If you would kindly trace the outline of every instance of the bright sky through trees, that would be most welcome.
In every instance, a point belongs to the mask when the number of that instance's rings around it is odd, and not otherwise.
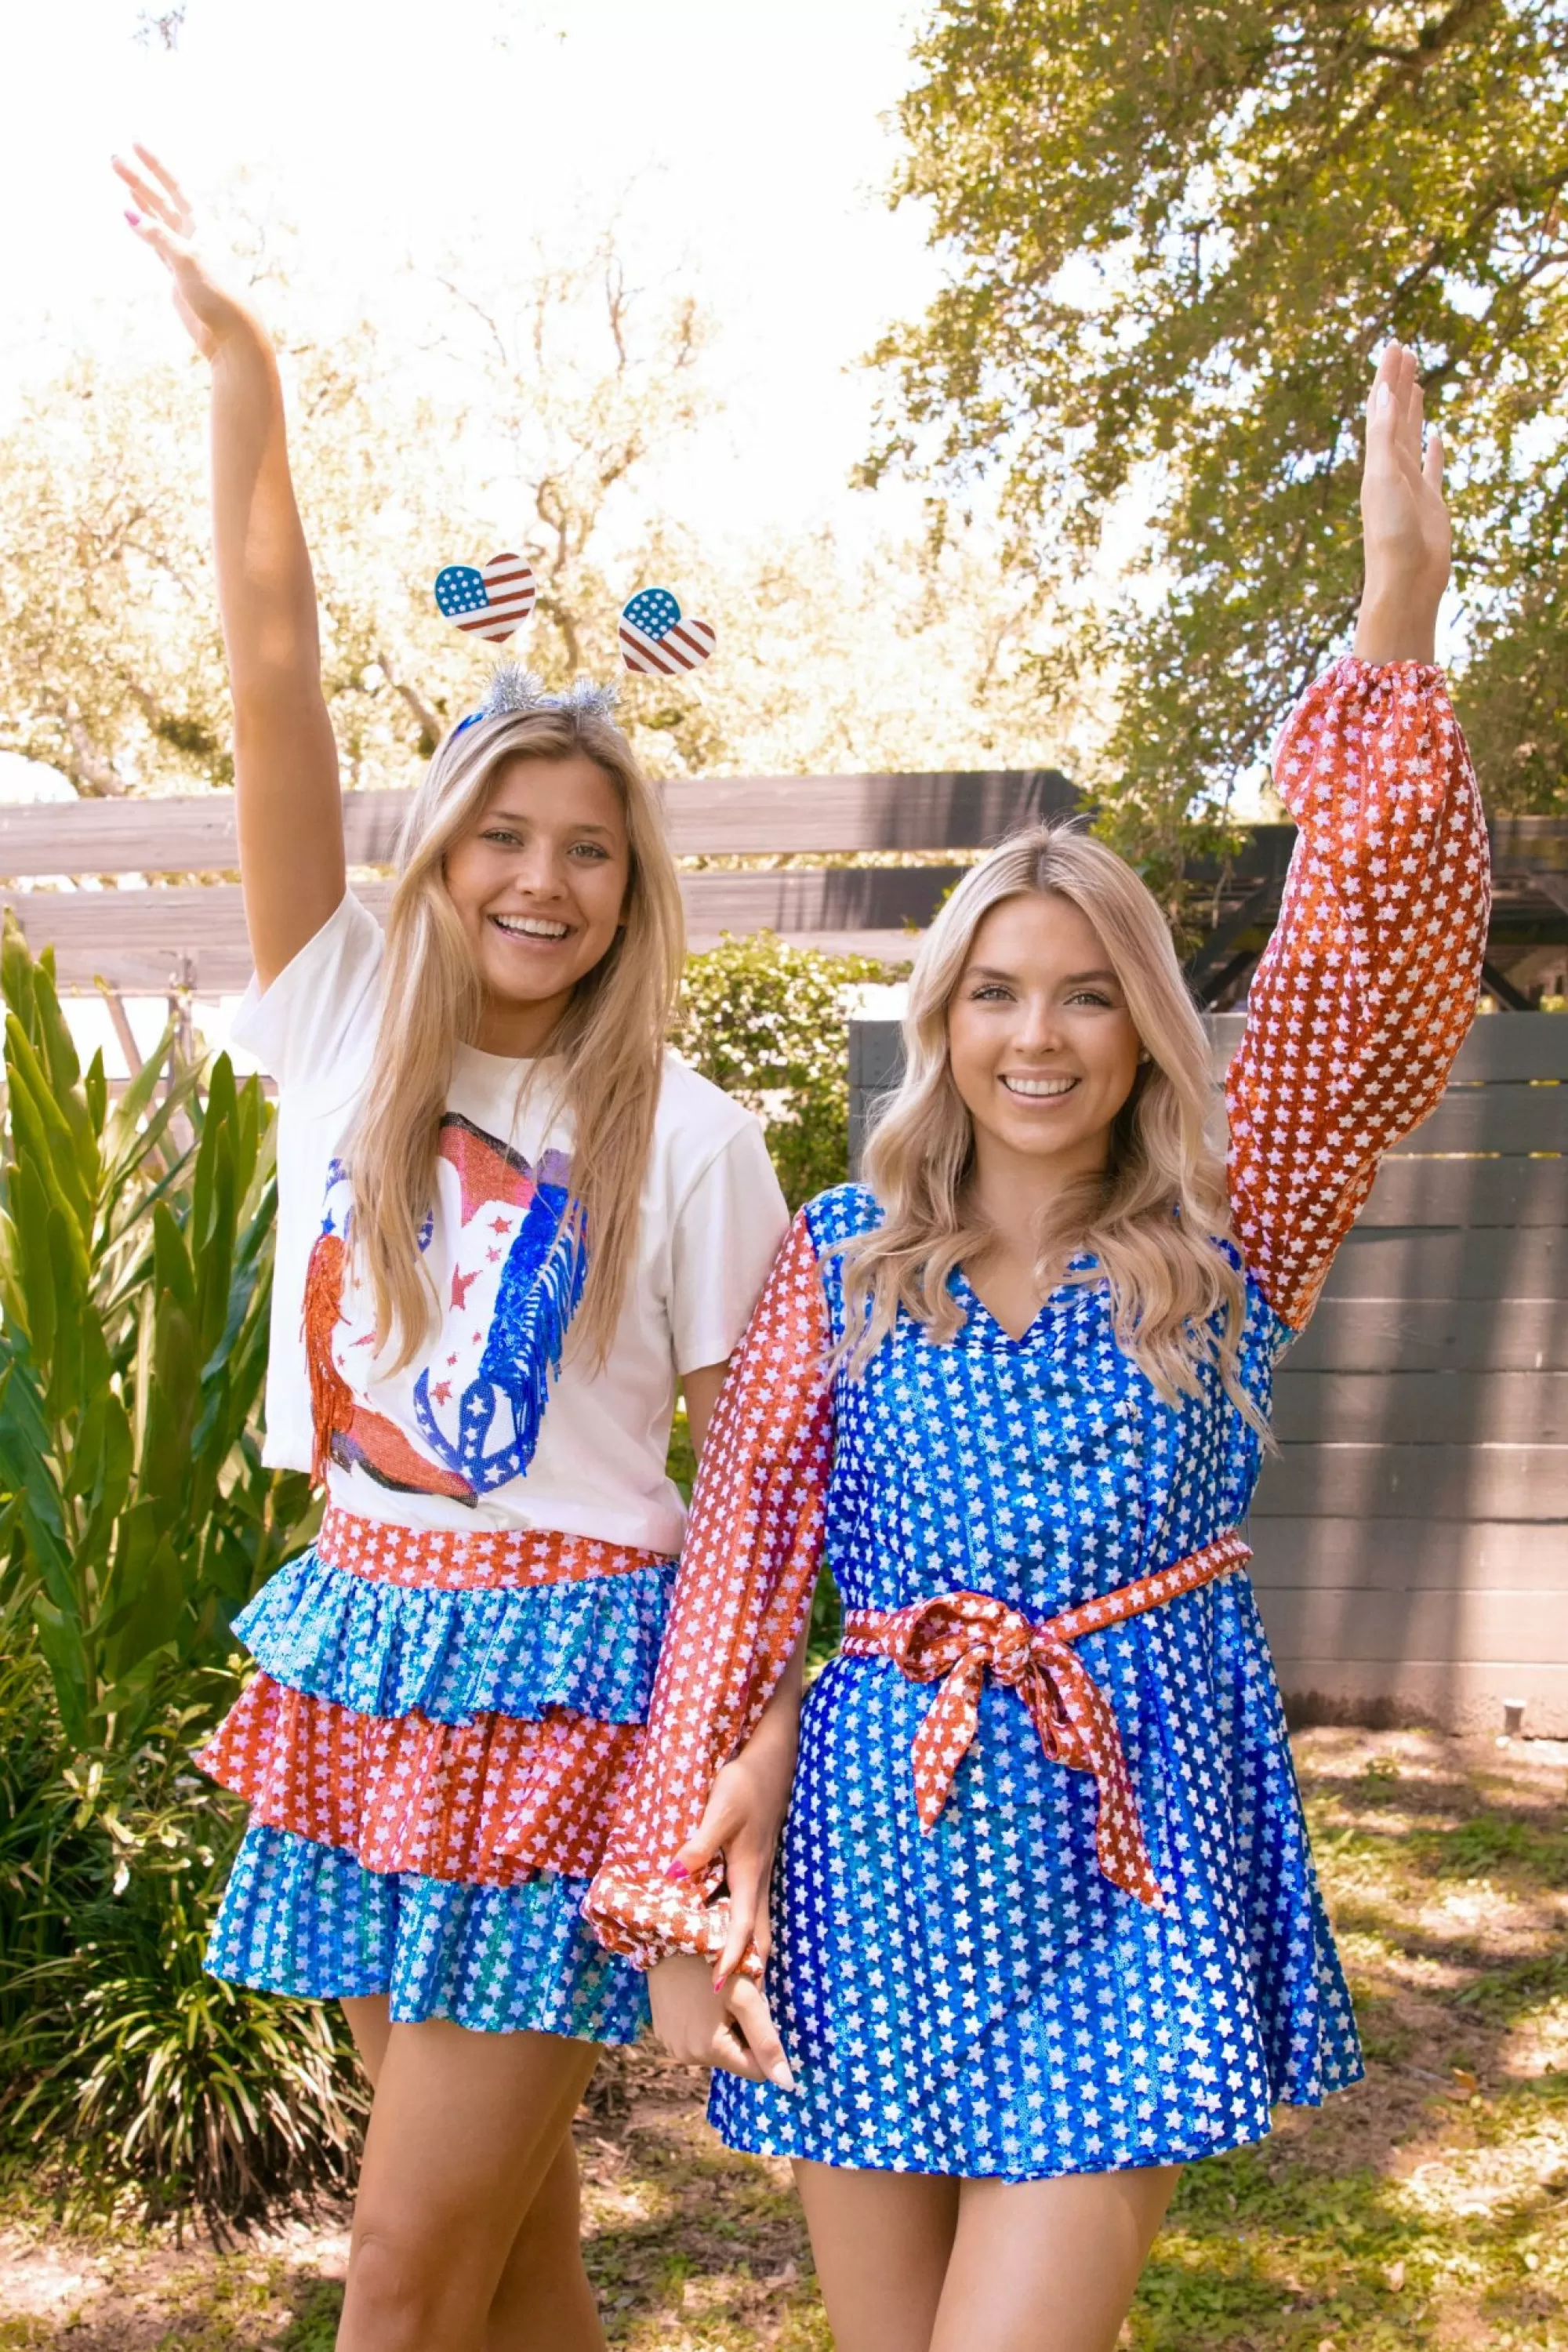
[[[403,269],[472,268],[488,280],[510,249],[586,242],[619,213],[624,246],[645,283],[676,273],[716,316],[711,380],[726,412],[672,463],[664,502],[701,531],[833,520],[852,529],[866,507],[844,485],[865,444],[873,386],[855,362],[888,320],[918,312],[936,284],[917,213],[890,214],[882,196],[896,156],[885,116],[906,84],[912,10],[897,0],[794,0],[787,9],[697,0],[663,11],[623,0],[473,0],[439,11],[424,0],[78,0],[43,7],[15,3],[0,11],[0,85],[6,92],[10,233],[0,283],[0,414],[65,351],[93,350],[112,364],[169,357],[180,347],[157,273],[121,225],[107,157],[137,135],[162,150],[203,198],[237,197],[251,216],[293,226],[287,263],[318,337],[361,315],[397,331]]]

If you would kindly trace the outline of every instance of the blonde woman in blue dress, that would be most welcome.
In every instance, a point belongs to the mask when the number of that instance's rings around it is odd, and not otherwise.
[[[1110,2352],[1182,2165],[1265,2136],[1276,2102],[1315,2103],[1361,2072],[1352,2011],[1313,1873],[1281,1708],[1239,1534],[1260,1466],[1274,1364],[1303,1325],[1384,1151],[1436,1103],[1474,1009],[1488,915],[1487,841],[1473,772],[1432,652],[1449,552],[1437,440],[1426,446],[1413,355],[1391,346],[1373,386],[1363,500],[1367,578],[1354,650],[1307,692],[1279,741],[1274,776],[1300,828],[1279,923],[1251,992],[1245,1040],[1228,1073],[1229,1171],[1210,1141],[1210,1054],[1155,903],[1126,865],[1084,835],[1040,831],[1005,844],[969,875],[931,927],[910,980],[906,1072],[868,1146],[865,1182],[824,1193],[798,1216],[721,1397],[703,1463],[644,1750],[589,1903],[605,1941],[649,1969],[655,2023],[677,2055],[718,2056],[710,2115],[729,2146],[792,2158],[839,2352]],[[810,1691],[769,1910],[723,1881],[729,1856],[778,1832],[779,1792],[742,1742],[798,1685],[799,1633],[824,1559],[844,1601],[844,1643]],[[766,1993],[794,2080],[761,2079],[744,1986],[765,1965]]]

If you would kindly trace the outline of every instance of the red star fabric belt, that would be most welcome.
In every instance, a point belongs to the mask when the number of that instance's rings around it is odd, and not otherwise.
[[[847,1611],[841,1646],[844,1655],[889,1657],[911,1680],[943,1684],[912,1745],[916,1805],[923,1829],[932,1829],[949,1798],[957,1768],[977,1733],[980,1696],[986,1674],[1017,1692],[1028,1708],[1046,1755],[1067,1767],[1093,1774],[1098,1788],[1097,1849],[1101,1872],[1116,1885],[1153,1908],[1163,1899],[1147,1852],[1114,1711],[1108,1698],[1070,1646],[1079,1638],[1148,1612],[1247,1565],[1252,1552],[1233,1530],[1173,1564],[1037,1625],[996,1598],[967,1591],[936,1596],[900,1611]]]

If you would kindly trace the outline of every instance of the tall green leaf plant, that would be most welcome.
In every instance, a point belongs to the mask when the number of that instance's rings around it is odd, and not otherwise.
[[[161,1675],[223,1664],[231,1618],[284,1555],[309,1509],[308,1482],[262,1466],[257,1421],[265,1370],[276,1190],[271,1112],[255,1078],[237,1087],[229,1060],[180,1066],[172,1033],[116,1099],[97,1055],[84,1074],[57,995],[50,955],[35,963],[9,917],[0,956],[6,1104],[0,1179],[0,1591],[31,1611],[68,1742],[78,1751],[132,1747],[157,1705]]]

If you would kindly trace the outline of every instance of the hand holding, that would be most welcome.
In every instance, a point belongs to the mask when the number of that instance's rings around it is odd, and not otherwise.
[[[1356,654],[1369,662],[1433,661],[1437,610],[1449,576],[1451,542],[1449,518],[1443,496],[1444,448],[1436,427],[1423,442],[1424,403],[1414,352],[1391,341],[1381,354],[1368,405],[1361,505],[1365,576],[1355,643]]]
[[[681,2063],[714,2067],[754,2082],[770,2081],[784,2090],[794,2091],[795,2083],[762,1988],[742,1976],[721,1997],[710,1980],[708,1961],[681,1952],[655,1964],[647,1975],[655,2031],[671,2057]]]
[[[196,347],[210,362],[229,341],[244,336],[268,348],[266,334],[250,312],[219,286],[195,251],[195,216],[176,179],[146,147],[137,143],[133,151],[141,168],[115,156],[113,169],[134,199],[137,209],[125,215],[134,235],[158,255],[172,278],[175,309]]]
[[[769,1891],[778,1836],[788,1804],[794,1765],[793,1744],[769,1738],[765,1727],[715,1777],[699,1828],[677,1853],[668,1872],[672,1877],[702,1880],[721,1859],[729,1899],[728,1932],[715,1970],[713,1990],[717,1994],[752,1948],[760,1964],[765,1962],[771,1945]]]

